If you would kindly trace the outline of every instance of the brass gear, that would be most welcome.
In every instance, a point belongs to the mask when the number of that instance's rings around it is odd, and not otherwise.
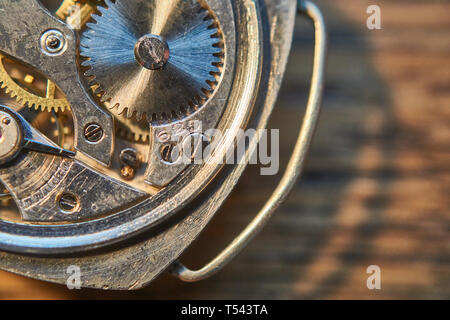
[[[77,5],[78,0],[64,0],[56,12],[56,15],[61,19],[66,20],[66,19],[70,14],[72,8]]]
[[[92,14],[96,12],[96,6],[103,3],[99,0],[64,0],[61,5],[56,12],[56,16],[63,20],[73,28],[78,30],[83,28],[90,19]]]
[[[32,108],[39,109],[43,111],[57,111],[55,112],[70,110],[70,104],[65,98],[56,98],[56,86],[52,81],[47,80],[46,88],[42,94],[28,90],[21,82],[27,79],[20,79],[17,81],[9,74],[5,67],[5,62],[9,59],[0,54],[0,87],[5,90],[8,95],[23,105]],[[64,0],[59,9],[57,10],[56,15],[60,18],[64,20],[70,25],[76,28],[75,23],[79,23],[80,26],[85,24],[95,10],[95,7],[92,3],[100,1],[74,0]],[[75,10],[74,8],[79,8],[79,10]]]
[[[70,110],[70,104],[65,98],[56,98],[56,85],[51,81],[47,79],[45,91],[40,93],[32,88],[34,80],[34,76],[30,74],[21,74],[21,77],[13,77],[7,70],[5,63],[9,62],[16,66],[14,61],[0,54],[0,88],[4,90],[0,94],[0,102],[13,106],[18,111],[23,107],[28,107],[32,109],[51,112],[48,120],[56,126],[55,130],[50,132],[51,139],[69,150],[70,146],[66,145],[66,136],[70,134],[70,128],[66,126],[64,118],[68,116],[63,112]],[[66,20],[70,24],[74,21],[79,21],[78,18],[73,16],[72,9],[78,1],[83,3],[86,1],[74,0],[64,0],[56,15],[62,19]],[[0,184],[0,206],[8,205],[12,198],[8,191],[4,186]],[[75,11],[81,18],[84,24],[84,18],[87,14],[91,15],[92,6],[87,7],[86,4],[81,8],[86,7],[84,10]],[[37,116],[34,114],[35,121],[32,121],[33,125],[38,127],[42,124]],[[27,110],[23,109],[22,113],[28,114]],[[46,126],[48,121],[44,121]]]
[[[38,94],[37,92],[33,92],[22,86],[11,77],[5,67],[5,63],[9,59],[0,54],[0,87],[5,90],[6,94],[13,98],[18,102],[25,106],[32,108],[39,109],[43,111],[65,111],[66,109],[70,109],[70,104],[65,98],[56,98],[56,86],[51,80],[47,80],[45,91],[43,94]],[[34,80],[34,76],[28,75],[22,80],[31,84]]]

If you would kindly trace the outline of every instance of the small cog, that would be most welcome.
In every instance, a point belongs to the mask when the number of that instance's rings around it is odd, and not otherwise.
[[[220,67],[222,60],[222,40],[217,21],[203,5],[204,1],[194,0],[149,0],[145,1],[135,0],[105,0],[105,6],[98,6],[99,14],[93,14],[94,23],[88,23],[81,41],[81,56],[87,59],[81,64],[88,69],[85,74],[90,81],[90,85],[96,86],[95,94],[101,94],[101,101],[105,103],[117,118],[124,117],[136,123],[144,120],[149,123],[158,122],[169,122],[184,118],[189,112],[200,109],[215,90],[221,72]],[[137,137],[142,136],[138,130]]]
[[[49,80],[47,80],[43,92],[34,91],[30,89],[31,86],[35,80],[35,76],[27,73],[24,78],[16,81],[7,70],[5,64],[8,62],[15,64],[4,56],[0,54],[0,88],[4,89],[7,95],[23,105],[32,108],[39,109],[43,111],[56,111],[56,112],[68,110],[70,109],[70,104],[65,98],[57,98],[56,95],[57,89],[55,84]]]
[[[102,3],[104,1],[96,0],[64,0],[56,12],[56,16],[63,20],[74,29],[81,30],[86,24],[90,19],[93,13],[95,13],[97,5]]]

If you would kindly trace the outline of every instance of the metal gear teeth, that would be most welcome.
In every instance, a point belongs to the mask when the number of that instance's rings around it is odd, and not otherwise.
[[[91,53],[98,53],[94,47],[97,40],[97,34],[101,31],[106,33],[111,32],[108,27],[109,24],[119,26],[119,28],[127,28],[128,21],[121,19],[113,19],[113,16],[110,17],[110,10],[116,10],[115,3],[110,0],[105,1],[106,6],[97,6],[98,14],[92,14],[92,22],[87,23],[87,29],[84,34],[81,42],[82,56],[87,59],[80,64],[87,69],[84,74],[88,78],[88,82],[91,87],[95,86],[94,94],[100,96],[100,101],[106,103],[110,102],[110,109],[115,110],[119,116],[122,116],[140,121],[144,118],[150,123],[154,124],[159,123],[168,123],[185,118],[188,114],[201,108],[215,90],[218,83],[218,78],[221,74],[221,67],[223,63],[223,48],[221,47],[222,39],[215,20],[207,9],[202,7],[199,13],[202,21],[211,21],[202,32],[198,32],[192,36],[197,36],[194,43],[206,43],[211,47],[215,48],[214,53],[209,57],[211,64],[209,65],[207,75],[203,69],[203,79],[195,79],[195,81],[201,81],[202,85],[201,89],[197,91],[195,95],[181,103],[176,107],[169,107],[165,111],[149,113],[138,110],[134,110],[118,102],[112,101],[114,97],[97,77],[96,66],[101,59],[96,58],[96,55]],[[171,51],[175,51],[180,44],[176,40],[171,45]],[[171,59],[171,63],[177,63],[177,56],[172,54]],[[192,48],[192,56],[190,57],[193,61],[196,50]],[[197,45],[197,51],[201,52],[201,48]],[[214,42],[210,41],[214,38]],[[191,69],[195,70],[195,66]]]

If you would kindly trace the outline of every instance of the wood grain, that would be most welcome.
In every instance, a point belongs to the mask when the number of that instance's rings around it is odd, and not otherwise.
[[[305,173],[287,201],[261,235],[226,269],[211,279],[195,284],[186,284],[164,275],[144,290],[133,292],[68,291],[65,287],[47,284],[0,272],[0,299],[111,298],[300,299],[348,299],[450,298],[450,144],[450,21],[448,17],[450,2],[431,0],[373,1],[351,0],[339,1],[316,1],[324,9],[330,32],[330,47],[328,81],[321,122]],[[190,267],[200,266],[221,249],[251,218],[267,198],[280,177],[261,177],[257,167],[250,167],[222,211],[183,258]],[[308,23],[299,19],[287,75],[271,124],[272,128],[281,128],[281,153],[283,161],[287,159],[297,134],[301,108],[306,103],[311,69],[312,45],[312,30]],[[366,27],[366,9],[369,4],[379,4],[382,10],[383,30],[369,31]],[[368,265],[380,265],[382,274],[382,290],[369,291],[366,286]]]

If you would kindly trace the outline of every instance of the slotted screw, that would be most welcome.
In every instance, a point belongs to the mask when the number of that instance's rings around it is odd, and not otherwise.
[[[127,148],[123,150],[122,149],[120,156],[120,161],[123,166],[128,166],[132,168],[137,169],[139,168],[140,164],[138,153],[136,149],[132,148]]]
[[[75,195],[74,195],[70,193],[66,193],[62,194],[59,200],[59,206],[62,211],[70,213],[76,211],[79,206],[79,202]]]
[[[88,125],[85,129],[85,137],[89,142],[94,143],[98,142],[103,138],[104,134],[103,128],[98,124],[94,124],[96,123]]]

